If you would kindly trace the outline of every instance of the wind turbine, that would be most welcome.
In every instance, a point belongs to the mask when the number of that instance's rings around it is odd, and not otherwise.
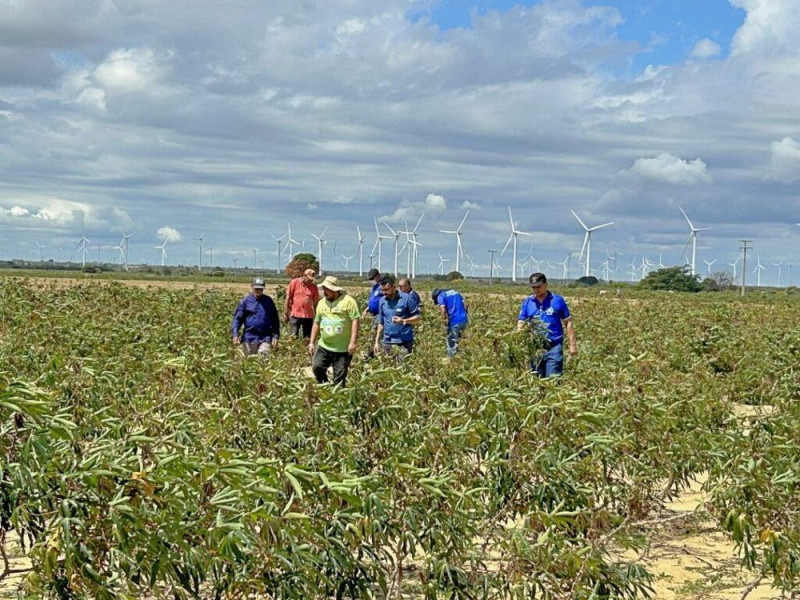
[[[154,246],[154,248],[162,250],[161,251],[161,266],[164,267],[165,265],[165,260],[167,255],[166,250],[167,239],[164,239],[162,244]]]
[[[438,269],[440,275],[444,275],[444,269],[445,263],[450,262],[449,259],[444,259],[441,254],[442,253],[438,253],[439,259],[439,264],[437,268],[437,271]]]
[[[41,242],[36,241],[35,243],[39,250],[39,263],[43,262],[43,252],[42,252],[45,245],[40,243]]]
[[[292,236],[291,232],[290,223],[287,223],[288,233],[288,238],[286,244],[286,248],[288,252],[289,259],[287,263],[291,261],[294,255],[293,249],[295,245],[300,245],[300,242],[296,241]]]
[[[761,265],[760,260],[760,255],[757,255],[757,264],[753,272],[757,273],[757,287],[761,287],[761,271],[766,269],[765,267]]]
[[[736,274],[737,276],[736,266],[741,259],[741,257],[737,257],[734,262],[730,263],[726,263],[732,267],[733,280],[736,281]]]
[[[591,234],[597,230],[614,224],[614,222],[610,222],[592,227],[587,227],[574,210],[570,209],[570,211],[574,217],[585,231],[584,239],[579,260],[583,261],[585,255],[585,276],[590,276],[591,272]]]
[[[312,237],[316,239],[318,243],[318,254],[317,259],[319,267],[319,274],[321,275],[323,272],[323,246],[325,242],[324,236],[327,231],[327,225],[323,230],[321,234],[318,236],[312,233]],[[334,254],[335,256],[335,249]]]
[[[561,265],[563,269],[562,274],[562,280],[566,282],[569,278],[569,264],[570,256],[568,253],[565,260],[555,264],[557,265]]]
[[[203,241],[205,233],[204,231],[199,237],[195,238],[199,245],[199,257],[198,270],[202,270],[203,248]],[[127,271],[127,264],[126,269]]]
[[[124,267],[125,271],[129,271],[129,261],[128,256],[129,256],[128,252],[129,248],[129,239],[134,236],[131,234],[125,234],[123,231],[123,236],[120,244],[120,248],[124,247]]]
[[[394,240],[394,272],[395,278],[398,274],[398,256],[399,242],[399,238],[402,232],[393,230],[385,221],[384,223],[385,227],[392,233]]]
[[[359,271],[359,277],[363,277],[363,245],[366,238],[363,237],[358,226],[357,225],[358,243],[358,249]]]
[[[439,230],[440,233],[454,234],[457,240],[455,262],[455,271],[460,272],[460,258],[463,254],[462,240],[461,238],[462,234],[461,230],[470,211],[468,209],[458,227],[454,230]],[[513,230],[513,223],[512,228]]]
[[[382,241],[385,239],[392,239],[388,236],[382,236],[376,218],[373,218],[376,232],[376,240],[372,250],[373,255],[376,248],[377,248],[377,270],[382,273]]]
[[[275,234],[270,233],[271,237],[276,240],[277,244],[276,259],[276,273],[280,273],[280,265],[281,249],[282,241],[288,236],[285,234],[279,238],[274,235]]]
[[[696,244],[697,232],[710,229],[710,227],[700,228],[695,227],[690,220],[683,209],[679,206],[681,212],[685,218],[690,228],[690,232],[683,254],[685,257],[687,249],[690,242],[692,245],[692,251],[690,269],[691,267],[691,275],[696,275]]]
[[[703,259],[703,261],[707,266],[707,278],[711,278],[711,269],[712,265],[716,262],[717,258],[710,261]]]
[[[508,210],[511,229],[511,233],[503,249],[499,254],[503,255],[509,244],[513,239],[512,252],[512,268],[511,273],[512,277],[512,281],[516,281],[517,248],[517,241],[518,235],[523,235],[532,236],[532,233],[524,232],[516,229],[509,205]]]
[[[349,272],[349,262],[354,256],[355,255],[347,256],[343,255],[342,254],[341,259],[344,265],[345,272]]]
[[[415,278],[417,273],[418,253],[418,248],[423,246],[417,242],[417,231],[425,213],[422,212],[415,226],[410,233],[409,242],[412,246],[413,251],[411,267],[411,277]]]
[[[119,245],[113,248],[118,250],[118,256],[113,259],[113,263],[116,264],[117,258],[119,259],[120,263],[120,264],[124,266],[125,256],[124,248],[123,246],[123,242],[121,241]]]
[[[781,285],[781,277],[782,271],[781,267],[782,267],[784,261],[782,257],[779,262],[775,263],[770,263],[773,265],[771,266],[776,266],[778,271],[778,287],[782,286]]]
[[[82,267],[85,267],[86,261],[86,255],[88,251],[88,244],[92,242],[84,235],[82,235],[80,240],[77,245],[77,249],[82,250]]]

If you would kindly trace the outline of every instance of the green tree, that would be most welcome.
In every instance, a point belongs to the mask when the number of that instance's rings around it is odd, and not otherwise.
[[[639,286],[646,289],[659,290],[693,292],[698,292],[702,290],[702,286],[697,275],[691,275],[689,271],[689,267],[685,265],[664,268],[648,273],[646,277],[639,282]]]

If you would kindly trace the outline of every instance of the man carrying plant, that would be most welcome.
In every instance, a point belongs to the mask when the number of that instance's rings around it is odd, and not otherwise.
[[[386,274],[380,281],[382,295],[379,306],[379,322],[376,332],[373,349],[375,354],[382,350],[385,354],[390,355],[396,351],[398,360],[402,360],[412,352],[414,340],[413,326],[420,322],[420,312],[417,303],[410,295],[398,290],[396,286],[394,277]]]
[[[302,332],[302,338],[309,338],[315,315],[315,308],[320,299],[318,289],[314,281],[316,274],[313,269],[307,268],[301,276],[291,280],[287,289],[285,305],[285,319],[289,322],[291,335],[299,338]]]
[[[318,383],[328,382],[327,369],[333,366],[333,383],[344,386],[352,357],[356,350],[359,327],[360,310],[355,300],[340,287],[336,277],[327,276],[321,284],[324,297],[318,304],[307,350],[312,356],[312,370]],[[314,345],[319,335],[319,345]]]
[[[454,290],[437,289],[432,290],[431,296],[434,304],[438,306],[442,320],[447,327],[446,345],[448,357],[452,358],[456,354],[459,342],[468,324],[468,307],[462,295],[458,292]]]
[[[540,377],[559,376],[564,370],[563,344],[565,332],[568,340],[570,356],[576,356],[578,352],[576,335],[570,312],[564,298],[549,291],[546,276],[538,272],[530,275],[529,280],[533,293],[522,302],[517,324],[518,331],[527,326],[531,328],[533,334],[540,337],[543,355],[531,357],[530,369]]]
[[[234,313],[232,324],[233,345],[240,346],[244,356],[257,355],[267,358],[272,350],[277,349],[280,331],[280,327],[278,311],[272,299],[264,293],[264,278],[257,277],[252,280],[252,292],[241,300]],[[243,327],[243,333],[240,338],[240,331]]]

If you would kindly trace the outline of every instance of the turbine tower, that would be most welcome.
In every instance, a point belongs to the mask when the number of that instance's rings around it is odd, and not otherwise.
[[[707,266],[707,278],[711,278],[711,269],[712,265],[716,262],[717,258],[710,261],[703,259],[703,261]]]
[[[288,233],[288,238],[286,244],[286,249],[288,252],[289,258],[287,263],[291,261],[294,255],[293,249],[295,245],[300,245],[300,242],[296,241],[292,236],[291,232],[290,223],[287,223]]]
[[[270,233],[271,237],[276,240],[277,244],[276,259],[276,273],[280,273],[280,268],[281,246],[283,241],[287,234],[285,234],[279,238],[274,235],[275,234]]]
[[[512,250],[512,267],[511,271],[512,281],[516,281],[517,250],[517,241],[518,235],[523,235],[532,236],[532,233],[524,232],[516,229],[511,212],[510,205],[508,208],[509,218],[511,229],[511,233],[507,241],[500,254],[503,255],[509,244],[513,241]]]
[[[358,250],[359,272],[359,277],[363,277],[363,245],[366,238],[363,237],[358,226],[357,225],[358,243]]]
[[[129,239],[134,236],[131,234],[125,234],[123,231],[123,237],[121,242],[120,247],[124,247],[124,267],[125,271],[129,271]]]
[[[327,225],[323,230],[321,234],[318,236],[312,233],[312,237],[316,239],[318,243],[318,254],[317,259],[319,267],[319,274],[322,275],[323,271],[323,246],[325,242],[324,236],[327,231]],[[334,253],[335,256],[335,250]]]
[[[372,250],[373,255],[376,248],[377,248],[377,270],[382,273],[382,241],[385,239],[392,239],[388,236],[382,236],[376,218],[373,218],[375,226],[376,234],[376,240]]]
[[[692,251],[690,269],[691,267],[691,275],[696,275],[696,244],[697,232],[710,229],[709,227],[701,228],[696,228],[692,223],[683,209],[679,206],[681,212],[685,218],[690,228],[690,234],[684,249],[683,255],[686,256],[686,250],[691,242],[692,246]]]
[[[393,230],[388,224],[384,222],[385,227],[392,233],[394,241],[394,276],[397,277],[398,273],[398,258],[399,242],[399,238],[402,232]]]
[[[199,257],[198,270],[202,270],[203,248],[203,241],[205,233],[204,231],[199,237],[195,238],[199,245]],[[127,264],[126,269],[127,271]]]
[[[85,267],[86,263],[86,255],[88,251],[88,244],[92,242],[84,235],[82,235],[80,240],[77,245],[77,249],[81,250],[82,254],[82,267]]]
[[[457,242],[456,246],[455,265],[455,271],[460,272],[460,259],[463,255],[462,238],[461,240],[462,232],[462,228],[467,217],[470,211],[468,209],[458,227],[454,230],[439,230],[440,233],[455,234]]]
[[[614,224],[614,222],[610,222],[600,225],[592,227],[587,227],[583,221],[579,217],[574,210],[570,209],[570,211],[574,217],[585,231],[584,239],[579,260],[583,261],[585,256],[585,267],[584,276],[590,276],[591,272],[591,236],[594,231]]]
[[[168,240],[164,239],[162,244],[154,246],[154,248],[162,250],[161,251],[161,266],[164,267],[165,265],[165,260],[167,255],[165,247],[166,247],[167,241]]]
[[[46,245],[39,243],[41,242],[35,241],[37,248],[38,246],[39,254],[39,263],[43,262],[43,249]]]
[[[757,264],[753,272],[757,273],[757,287],[761,287],[761,271],[766,270],[766,269],[760,262],[760,255],[757,255]]]

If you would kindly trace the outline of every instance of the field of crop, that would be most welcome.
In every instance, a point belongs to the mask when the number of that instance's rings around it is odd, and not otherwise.
[[[710,295],[653,294],[630,300],[592,296],[572,299],[581,352],[559,381],[541,381],[526,375],[527,338],[513,331],[521,295],[468,293],[472,323],[458,357],[446,361],[442,326],[428,303],[414,355],[404,363],[355,360],[346,390],[316,385],[307,375],[308,357],[300,343],[286,340],[270,362],[241,358],[230,345],[230,317],[241,292],[196,287],[186,290],[90,283],[48,288],[20,279],[0,279],[0,542],[18,538],[33,564],[20,593],[31,598],[635,598],[651,593],[655,582],[647,567],[654,523],[664,519],[664,507],[701,475],[709,518],[732,540],[751,581],[789,593],[800,585],[800,381],[796,369],[800,348],[800,312],[793,297],[739,299]],[[747,406],[770,406],[769,410],[742,411]],[[12,563],[4,551],[0,571]]]

